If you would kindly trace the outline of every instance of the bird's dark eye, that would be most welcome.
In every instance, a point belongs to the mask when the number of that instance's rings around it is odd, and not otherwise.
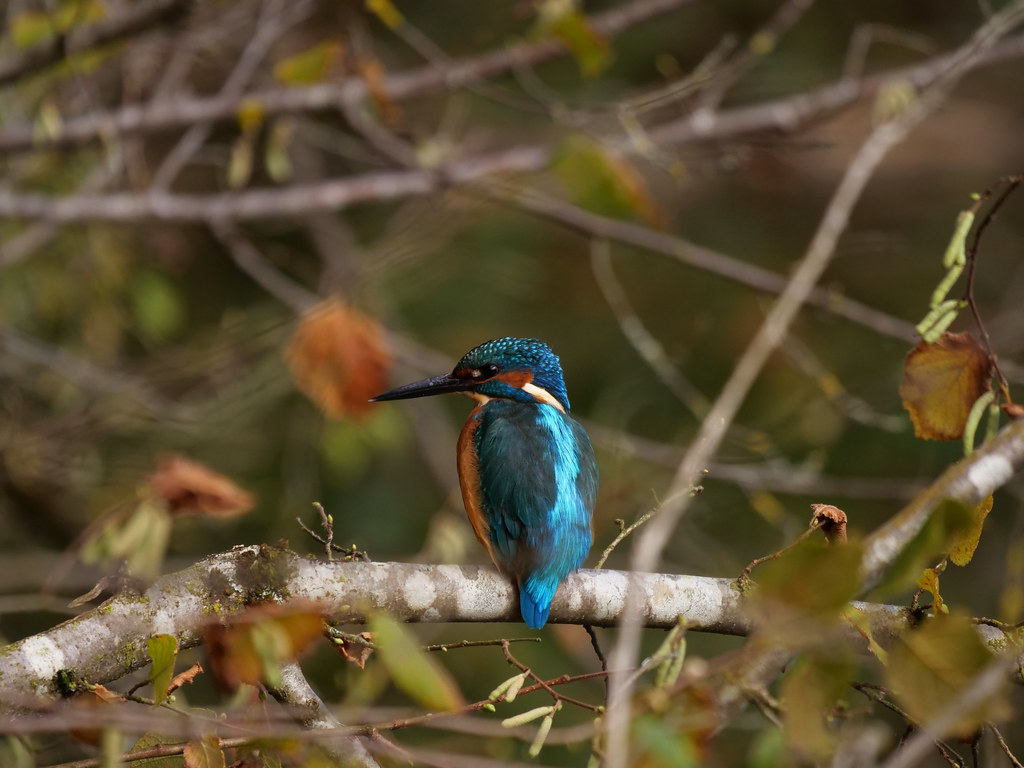
[[[492,378],[498,374],[499,370],[498,366],[492,363],[489,363],[482,366],[478,369],[480,378],[483,379],[488,379]]]

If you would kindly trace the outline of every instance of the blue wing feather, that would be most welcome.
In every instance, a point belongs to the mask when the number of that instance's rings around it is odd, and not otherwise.
[[[521,609],[526,624],[537,629],[545,623],[554,593],[565,576],[581,566],[591,546],[591,514],[597,490],[597,470],[590,441],[580,425],[550,405],[492,400],[480,409],[474,440],[478,460],[480,501],[494,558],[501,569],[515,576],[520,586]]]

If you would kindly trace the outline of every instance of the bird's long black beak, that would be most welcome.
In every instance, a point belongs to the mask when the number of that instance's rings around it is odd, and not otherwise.
[[[439,394],[465,392],[469,390],[468,381],[456,378],[449,373],[437,376],[401,386],[371,398],[371,402],[375,402],[406,399],[428,396]]]

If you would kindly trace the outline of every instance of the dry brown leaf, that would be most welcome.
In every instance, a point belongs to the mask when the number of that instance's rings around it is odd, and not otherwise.
[[[89,689],[92,694],[105,703],[116,703],[125,701],[123,695],[111,690],[100,684],[96,684]]]
[[[810,505],[814,513],[811,522],[812,526],[821,522],[821,528],[829,544],[842,543],[847,540],[846,527],[848,518],[844,511],[832,505],[819,503]]]
[[[263,683],[274,684],[273,676],[280,672],[280,664],[295,658],[311,645],[323,632],[323,618],[312,604],[292,602],[286,605],[276,604],[259,605],[234,616],[229,626],[213,622],[204,629],[204,641],[208,654],[212,678],[224,689],[232,692],[242,683],[254,685]]]
[[[372,405],[368,399],[387,388],[388,374],[392,361],[392,354],[382,330],[376,322],[336,299],[332,299],[318,305],[305,314],[288,346],[286,356],[295,385],[328,415],[337,417],[345,415],[358,416],[365,414]]]
[[[186,744],[183,754],[185,768],[225,768],[226,760],[218,738],[211,734],[205,734],[201,738],[191,740]]]
[[[169,510],[176,514],[198,514],[213,517],[233,517],[251,510],[255,505],[255,498],[228,478],[211,470],[203,465],[180,456],[173,456],[161,459],[157,471],[148,478],[149,485],[153,492],[165,501]]]
[[[908,354],[904,367],[904,375],[900,390],[900,395],[914,425],[915,435],[921,439],[952,440],[961,438],[971,408],[980,395],[990,388],[992,364],[987,353],[968,332],[954,334],[946,332],[933,344],[921,342]]]
[[[372,633],[368,632],[362,632],[357,636],[366,642],[366,644],[355,642],[334,643],[334,648],[344,660],[357,666],[364,670],[366,662],[373,652],[374,648],[372,647],[373,637]]]
[[[196,677],[204,672],[203,668],[199,663],[195,663],[188,669],[180,673],[173,678],[168,686],[167,693],[169,694],[176,690],[186,683],[192,683]]]

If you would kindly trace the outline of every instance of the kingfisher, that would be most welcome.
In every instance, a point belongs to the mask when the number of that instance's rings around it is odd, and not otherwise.
[[[514,579],[519,591],[521,617],[530,628],[539,629],[546,623],[554,593],[566,576],[582,566],[592,544],[591,518],[598,488],[598,471],[592,445],[583,427],[569,415],[570,405],[558,356],[544,343],[536,339],[504,337],[477,346],[462,357],[451,372],[398,387],[375,397],[372,401],[385,401],[461,392],[477,401],[462,430],[457,445],[457,466],[463,500],[472,528],[498,570]]]

